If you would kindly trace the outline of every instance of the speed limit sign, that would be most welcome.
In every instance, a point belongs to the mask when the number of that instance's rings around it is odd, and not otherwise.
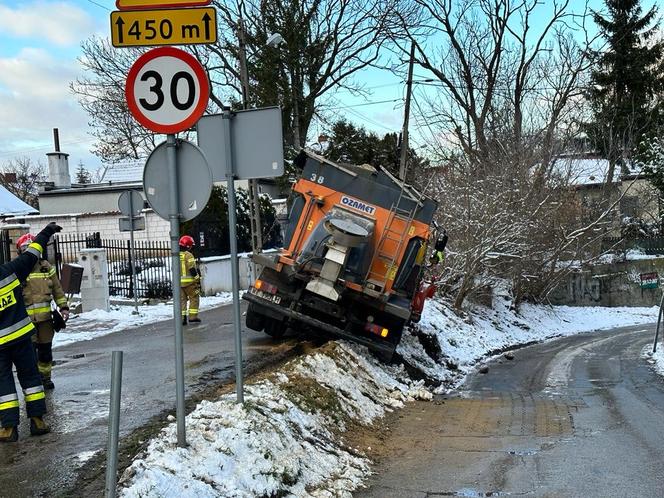
[[[128,74],[125,90],[128,106],[135,119],[146,128],[157,133],[172,134],[185,130],[193,126],[204,113],[209,99],[209,83],[204,69],[198,60],[185,51],[171,47],[160,47],[148,51],[136,60]]]

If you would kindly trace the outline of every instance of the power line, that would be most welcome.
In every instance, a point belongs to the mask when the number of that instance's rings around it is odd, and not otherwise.
[[[106,10],[110,12],[112,10],[107,7],[93,0],[86,0],[90,3]]]
[[[18,155],[35,152],[38,152],[42,150],[47,150],[52,148],[52,144],[47,144],[49,145],[37,146],[32,148],[22,149],[17,149],[9,152],[5,151],[0,153],[0,157],[5,157],[14,155]],[[90,143],[94,140],[90,138],[83,139],[78,139],[74,141],[63,142],[61,145],[75,145],[85,143]]]

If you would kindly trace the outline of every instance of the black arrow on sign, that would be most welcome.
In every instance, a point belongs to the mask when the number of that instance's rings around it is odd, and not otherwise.
[[[210,33],[209,24],[212,18],[211,18],[207,12],[206,12],[202,19],[204,23],[205,28],[205,39],[208,40],[210,39]]]
[[[118,40],[119,44],[123,44],[123,26],[125,23],[122,18],[118,16],[118,18],[115,24],[118,26]]]

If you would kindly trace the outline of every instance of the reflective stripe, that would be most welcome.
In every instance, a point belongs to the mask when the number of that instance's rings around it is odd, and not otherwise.
[[[185,277],[181,278],[181,284],[185,284],[192,283],[195,281],[195,278],[191,277]]]
[[[18,395],[15,393],[11,394],[9,394],[4,396],[0,396],[0,403],[2,403],[14,400],[18,400]]]
[[[41,302],[39,303],[35,303],[31,305],[26,307],[26,309],[31,310],[29,309],[34,309],[48,307],[49,307],[50,310],[50,302]]]
[[[25,396],[25,401],[27,402],[31,402],[40,400],[45,398],[45,394],[43,391],[41,392]]]
[[[0,345],[5,344],[21,336],[26,334],[35,328],[31,321],[29,317],[26,316],[23,320],[11,326],[4,329],[0,330]]]
[[[31,316],[42,313],[49,313],[51,310],[50,306],[46,307],[32,309],[28,309],[27,312],[28,316]]]
[[[60,307],[64,306],[62,305],[67,305],[67,298],[65,297],[61,297],[63,298],[56,299],[56,304]]]
[[[29,245],[27,250],[25,251],[32,254],[38,257],[41,257],[43,250],[42,246],[38,243],[34,242]]]
[[[7,283],[9,284],[0,287],[0,294],[4,294],[19,286],[20,282],[16,276],[13,276],[12,279],[11,283]]]
[[[33,394],[44,391],[44,389],[42,385],[38,385],[40,386],[36,386],[24,389],[23,390],[24,395],[28,395]]]
[[[55,275],[55,271],[53,271],[48,273],[38,272],[31,273],[27,278],[26,276],[26,281],[37,279],[49,279],[53,277]]]
[[[199,310],[197,309],[189,308],[189,312],[195,314],[197,314]]]
[[[17,280],[17,276],[14,274],[8,275],[10,276],[3,278],[5,279],[0,280],[0,289],[10,283],[15,280]]]
[[[0,411],[9,409],[14,408],[18,408],[19,404],[18,400],[13,400],[15,401],[4,402],[6,403],[0,403]]]

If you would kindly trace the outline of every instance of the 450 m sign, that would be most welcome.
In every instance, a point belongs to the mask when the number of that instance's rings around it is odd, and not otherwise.
[[[146,128],[157,133],[172,134],[188,129],[195,124],[205,111],[209,96],[209,83],[204,69],[194,57],[186,52],[172,47],[160,47],[143,54],[134,64],[128,74],[125,90],[128,107],[138,122]]]

